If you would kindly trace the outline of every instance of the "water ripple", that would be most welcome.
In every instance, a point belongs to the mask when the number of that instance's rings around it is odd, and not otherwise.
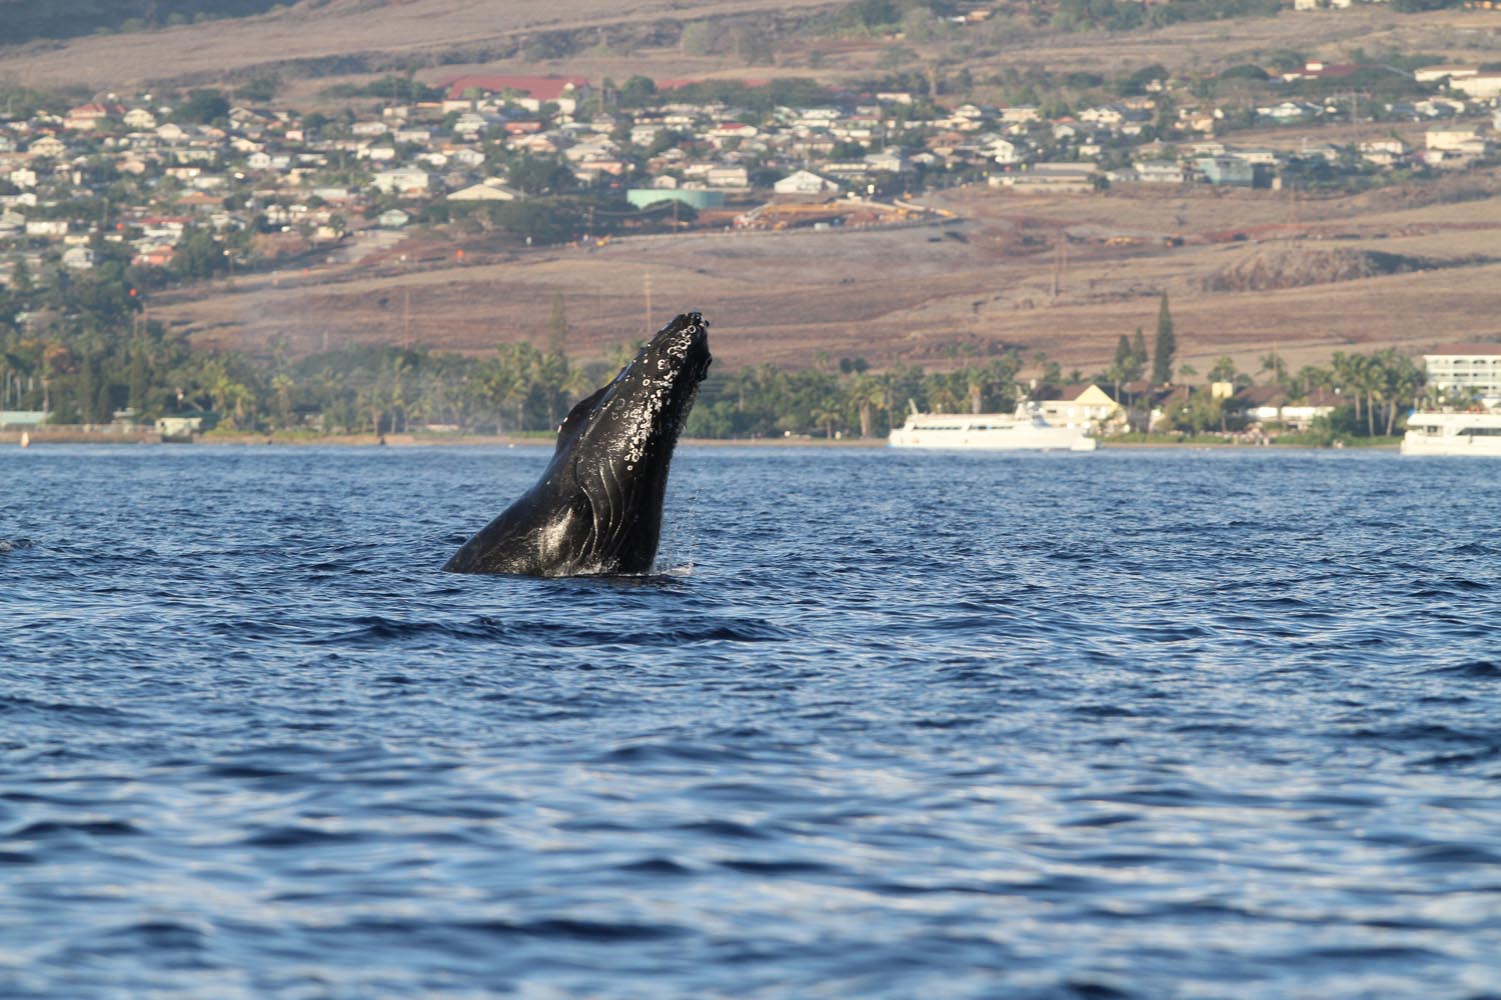
[[[450,549],[537,476],[547,450],[35,449],[0,452],[0,664],[0,996],[78,999],[124,997],[999,997],[1486,998],[1501,980],[1501,676],[1493,635],[1501,601],[1493,512],[1473,466],[1404,462],[1391,455],[1281,452],[1103,452],[1088,456],[956,456],[807,450],[682,450],[672,476],[661,574],[636,579],[548,581],[452,577],[438,571]]]

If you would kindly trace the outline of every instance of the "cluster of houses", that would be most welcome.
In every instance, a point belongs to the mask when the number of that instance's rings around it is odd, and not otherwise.
[[[621,191],[638,208],[673,199],[703,210],[738,201],[744,210],[767,198],[818,199],[921,189],[933,177],[980,179],[1018,191],[1088,191],[1112,183],[1274,186],[1293,160],[1323,162],[1331,169],[1460,168],[1492,155],[1501,123],[1501,76],[1472,67],[1433,67],[1418,74],[1448,84],[1447,95],[1384,109],[1389,114],[1429,123],[1420,149],[1392,136],[1346,146],[1312,143],[1295,152],[1232,146],[1213,137],[1227,118],[1224,108],[1180,105],[1166,123],[1152,92],[1048,120],[1035,106],[986,107],[970,103],[918,113],[925,104],[908,92],[869,93],[824,106],[778,107],[762,114],[716,102],[670,102],[634,111],[608,108],[583,77],[482,74],[449,79],[442,100],[391,104],[377,111],[316,123],[295,112],[236,105],[212,125],[185,124],[146,96],[132,102],[109,95],[65,112],[0,121],[0,281],[23,260],[33,273],[50,264],[81,270],[93,268],[99,240],[127,244],[135,264],[168,266],[189,229],[294,234],[306,243],[337,242],[352,228],[406,226],[429,205],[511,201],[519,197],[505,163],[521,155],[557,160],[581,187]],[[1313,123],[1350,113],[1347,104],[1288,101],[1255,109],[1258,120]],[[100,219],[72,216],[66,206],[106,198],[123,183],[133,192],[128,205],[115,205],[111,232],[100,232]],[[1346,68],[1309,64],[1301,74],[1337,74]]]

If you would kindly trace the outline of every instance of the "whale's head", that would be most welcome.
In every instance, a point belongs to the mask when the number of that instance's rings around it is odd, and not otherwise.
[[[612,381],[575,406],[560,426],[556,450],[540,481],[464,545],[444,567],[450,571],[558,576],[644,573],[650,570],[658,547],[668,472],[674,448],[710,362],[706,323],[697,312],[677,316],[655,336]]]
[[[659,542],[663,503],[673,451],[711,361],[707,338],[707,323],[698,312],[680,314],[658,332],[611,382],[575,406],[560,427],[555,456],[542,486],[572,498],[567,528],[556,526],[567,574],[640,573],[650,570]]]
[[[576,406],[560,426],[556,454],[569,454],[577,474],[598,466],[608,466],[616,476],[643,484],[659,472],[664,481],[671,454],[711,362],[707,338],[708,324],[698,312],[680,314],[658,332],[611,382]]]

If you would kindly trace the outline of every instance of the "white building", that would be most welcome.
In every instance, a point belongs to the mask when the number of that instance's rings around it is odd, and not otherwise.
[[[1501,73],[1485,72],[1464,78],[1451,81],[1451,87],[1456,90],[1460,90],[1472,98],[1492,98],[1501,96]]]
[[[1472,123],[1428,127],[1425,133],[1425,145],[1428,150],[1460,150],[1467,144],[1480,140],[1480,125]]]
[[[1482,398],[1501,398],[1501,343],[1469,343],[1443,345],[1424,355],[1428,387],[1442,392],[1473,393]]]
[[[806,170],[800,170],[774,183],[773,189],[776,194],[815,195],[837,193],[841,187],[835,182]]]
[[[715,165],[708,170],[705,176],[705,181],[710,187],[740,189],[749,187],[749,178],[747,168],[739,164],[729,164],[727,165]]]
[[[61,261],[64,267],[76,270],[85,270],[93,268],[95,264],[95,255],[93,250],[86,246],[72,246],[62,254]]]
[[[1144,183],[1160,183],[1183,184],[1186,179],[1185,171],[1179,163],[1167,160],[1151,160],[1135,164],[1138,180]]]
[[[431,185],[431,175],[425,171],[411,168],[399,168],[375,173],[371,184],[385,194],[411,192],[426,193]]]
[[[516,200],[518,196],[516,192],[499,184],[486,181],[469,186],[453,192],[446,197],[448,201],[476,201],[507,202]]]

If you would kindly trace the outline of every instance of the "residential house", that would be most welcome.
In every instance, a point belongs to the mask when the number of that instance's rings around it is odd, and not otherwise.
[[[507,147],[534,155],[550,155],[558,152],[558,144],[549,136],[542,134],[518,135],[508,138],[505,143]]]
[[[1199,107],[1179,107],[1177,111],[1177,121],[1174,126],[1179,130],[1208,134],[1213,133],[1219,120],[1213,110],[1209,110]]]
[[[67,220],[55,219],[28,219],[25,226],[25,231],[28,236],[39,237],[65,237],[69,231],[71,223]]]
[[[392,169],[375,172],[371,185],[383,193],[392,194],[422,195],[427,193],[432,183],[432,177],[427,171],[408,167],[400,167]]]
[[[68,147],[54,136],[45,135],[30,143],[26,151],[29,156],[36,157],[58,158],[67,153]]]
[[[1337,407],[1346,401],[1337,390],[1324,389],[1320,388],[1295,401],[1289,400],[1281,404],[1279,408],[1281,422],[1296,430],[1306,430],[1316,419],[1329,417]]]
[[[1181,164],[1168,160],[1152,160],[1136,163],[1135,168],[1138,180],[1143,183],[1154,183],[1183,184],[1186,179],[1186,173]]]
[[[453,149],[448,155],[452,162],[461,166],[469,168],[476,168],[482,166],[486,161],[485,154],[473,148],[461,146]]]
[[[80,245],[68,248],[61,256],[61,262],[64,267],[74,270],[89,270],[95,266],[95,254],[92,248]]]
[[[863,160],[855,161],[833,161],[822,164],[821,168],[823,172],[847,183],[853,183],[863,181],[866,176],[872,172],[870,166]]]
[[[807,170],[799,170],[773,183],[773,193],[780,195],[797,195],[801,196],[837,194],[841,189],[840,185],[836,182]]]
[[[516,200],[519,196],[517,192],[504,186],[494,179],[490,179],[455,191],[447,195],[447,200],[462,202],[507,202]]]
[[[1002,165],[1013,165],[1023,162],[1029,154],[1029,149],[1025,143],[1016,140],[997,137],[983,147],[995,162]]]
[[[102,105],[95,103],[88,103],[69,110],[64,121],[64,128],[72,130],[87,131],[95,129],[108,122],[112,112]]]
[[[1307,145],[1300,149],[1297,155],[1302,159],[1310,159],[1317,158],[1331,164],[1336,164],[1342,159],[1344,151],[1340,147],[1330,143],[1317,143]]]
[[[1106,392],[1097,385],[1091,383],[1086,385],[1055,388],[1040,391],[1033,400],[1039,404],[1043,418],[1054,426],[1097,429],[1108,424],[1124,422],[1124,409]]]
[[[1097,107],[1089,108],[1079,112],[1078,117],[1080,121],[1088,123],[1112,127],[1118,126],[1126,120],[1127,110],[1119,105],[1108,105]]]
[[[1240,157],[1227,155],[1197,157],[1193,161],[1194,168],[1211,184],[1229,186],[1252,187],[1256,182],[1256,168],[1253,164]]]
[[[146,243],[137,247],[137,252],[131,261],[135,266],[157,267],[166,267],[170,265],[175,257],[176,251],[172,245]]]
[[[591,184],[597,182],[603,174],[618,177],[626,173],[630,165],[624,161],[613,157],[597,157],[580,162],[572,167],[572,171],[579,182]]]
[[[1453,81],[1476,76],[1479,72],[1478,65],[1466,65],[1441,64],[1419,68],[1413,72],[1413,76],[1416,81],[1422,83],[1432,83],[1446,80]]]
[[[907,158],[905,151],[898,147],[889,147],[879,152],[868,154],[862,159],[871,171],[897,174],[910,173],[912,168]]]
[[[178,164],[212,164],[218,161],[218,151],[208,147],[196,147],[194,148],[181,148],[173,150],[173,157]]]
[[[1409,152],[1407,144],[1400,139],[1393,138],[1362,141],[1357,148],[1363,159],[1379,166],[1390,167],[1403,160]]]
[[[1475,123],[1455,123],[1457,124],[1430,126],[1425,132],[1425,147],[1430,150],[1453,151],[1462,151],[1464,147],[1479,140],[1482,126]]]
[[[471,139],[489,128],[495,120],[491,117],[477,112],[467,112],[458,116],[452,126],[453,133]]]
[[[734,121],[730,122],[722,122],[710,128],[704,133],[704,137],[715,143],[733,139],[744,139],[751,138],[759,134],[759,129],[754,125]]]
[[[706,174],[704,179],[710,188],[717,188],[745,189],[750,186],[748,172],[745,166],[737,164],[728,164],[713,166]]]
[[[1274,105],[1255,107],[1258,116],[1271,118],[1280,123],[1310,121],[1318,117],[1324,110],[1320,107],[1305,101],[1287,100]]]
[[[1097,164],[1089,162],[1044,162],[1034,164],[1019,171],[993,175],[988,180],[989,185],[1008,188],[1018,193],[1089,193],[1095,190],[1097,181],[1100,177]]]
[[[1453,89],[1461,91],[1473,99],[1489,99],[1501,97],[1501,73],[1493,72],[1482,72],[1462,79],[1452,80],[1450,85]]]
[[[1413,103],[1412,107],[1416,115],[1423,118],[1440,118],[1451,117],[1464,113],[1466,106],[1464,101],[1450,98],[1438,97],[1432,97]]]
[[[659,123],[652,122],[633,125],[629,134],[629,140],[632,145],[643,147],[649,147],[656,139],[658,135],[666,131],[666,127]]]

